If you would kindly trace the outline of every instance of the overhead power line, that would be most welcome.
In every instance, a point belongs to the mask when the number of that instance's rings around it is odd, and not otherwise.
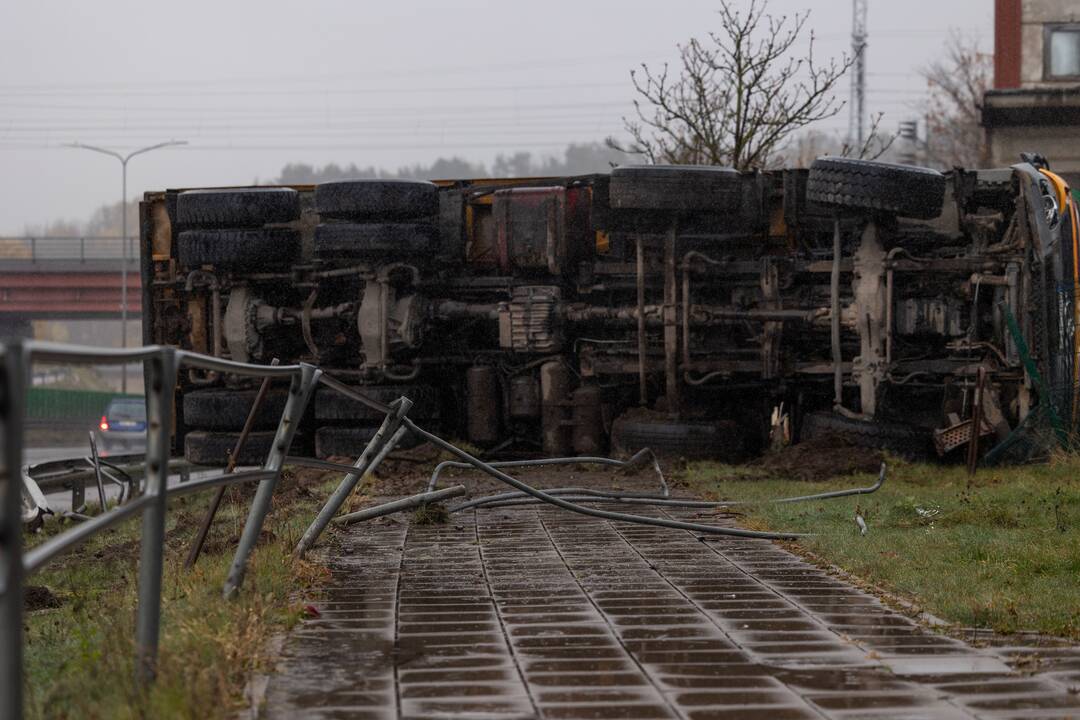
[[[365,143],[361,144],[347,143],[319,144],[235,144],[221,143],[205,144],[201,143],[188,146],[181,152],[218,151],[329,151],[354,150],[438,150],[444,152],[452,152],[471,149],[499,149],[508,151],[538,148],[566,148],[572,141],[557,141],[527,142],[520,141],[493,143],[459,143],[455,142],[437,143]],[[0,148],[11,149],[60,149],[65,147],[61,144],[13,144],[0,141]],[[116,150],[126,150],[130,147],[116,146]],[[584,139],[577,142],[590,142],[592,139]]]
[[[632,67],[649,58],[672,55],[675,51],[674,46],[633,53],[549,58],[516,61],[501,59],[496,63],[490,62],[466,65],[443,65],[395,71],[379,66],[377,70],[368,72],[277,74],[174,80],[155,79],[142,81],[129,80],[39,83],[0,84],[0,89],[44,89],[58,90],[96,88],[149,87],[153,88],[190,86],[197,87],[232,85],[249,87],[261,83],[280,85],[294,82],[309,86],[322,81],[355,82],[359,79],[376,79],[418,77],[437,77],[462,73],[472,76],[488,73],[498,74],[532,68],[576,67],[585,64],[593,66],[600,63],[623,62]]]
[[[332,114],[346,112],[356,115],[387,115],[417,113],[433,114],[442,113],[488,115],[494,112],[519,112],[542,113],[559,110],[622,106],[628,108],[632,106],[629,97],[628,99],[573,102],[517,103],[513,102],[454,105],[426,105],[368,106],[343,109],[327,106],[310,105],[305,108],[297,108],[285,105],[239,108],[234,109],[260,115],[277,111],[299,112],[304,111],[314,114]],[[157,107],[153,109],[169,113],[184,112],[213,113],[215,109],[188,105],[182,106]],[[13,104],[0,101],[0,107],[13,107]],[[83,109],[94,109],[94,106],[82,106]],[[124,110],[123,107],[111,106],[115,109]]]
[[[197,89],[193,90],[114,90],[77,87],[64,91],[41,89],[0,89],[0,96],[19,97],[230,97],[263,96],[307,97],[316,96],[362,96],[390,94],[443,93],[458,94],[472,92],[510,91],[515,92],[545,90],[562,91],[569,89],[628,88],[628,83],[593,82],[587,83],[480,85],[454,87],[442,85],[418,88],[410,87],[350,87],[316,88],[309,85],[295,88],[258,89],[246,87],[218,90]]]

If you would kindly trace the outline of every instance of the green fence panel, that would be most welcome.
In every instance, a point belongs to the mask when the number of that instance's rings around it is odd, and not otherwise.
[[[27,419],[31,421],[52,420],[93,421],[101,417],[111,400],[118,397],[141,398],[141,395],[124,395],[112,392],[62,389],[36,387],[28,389],[26,399]]]

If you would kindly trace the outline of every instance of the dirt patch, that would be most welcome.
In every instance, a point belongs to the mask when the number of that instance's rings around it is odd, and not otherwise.
[[[376,471],[375,475],[381,480],[388,478],[396,478],[412,489],[410,493],[418,492],[425,486],[435,466],[445,460],[457,459],[450,454],[428,443],[422,444],[407,450],[396,450],[387,457]],[[482,458],[484,453],[479,453],[473,448],[466,449]]]
[[[310,488],[320,484],[326,479],[340,477],[335,471],[297,466],[286,466],[282,470],[274,490],[273,501],[275,507],[286,505],[312,497],[314,494]],[[248,505],[255,495],[260,485],[260,481],[250,481],[237,484],[228,485],[224,499],[226,503]]]
[[[314,468],[284,468],[275,488],[274,496],[274,503],[278,506],[294,503],[314,496],[311,487],[322,483],[328,475],[328,471]]]
[[[54,608],[58,608],[62,605],[62,601],[46,586],[34,585],[28,585],[24,587],[24,594],[23,605],[24,611],[31,611]]]
[[[823,481],[834,477],[862,473],[873,473],[879,470],[883,457],[882,451],[853,445],[843,437],[835,435],[825,435],[767,454],[754,463],[773,475],[806,481]]]
[[[435,465],[446,457],[436,448],[426,444],[405,451],[396,451],[385,458],[374,473],[369,473],[361,487],[365,494],[380,496],[400,496],[417,494],[423,490]],[[351,466],[357,458],[343,457],[330,457],[331,461]],[[344,476],[345,472],[331,473],[336,480]]]
[[[203,547],[203,553],[215,555],[235,552],[240,540],[240,534],[226,535],[219,532],[215,534],[212,532],[207,538]],[[260,531],[258,539],[256,543],[256,547],[260,547],[273,542],[276,540],[276,535],[271,531],[265,528]]]
[[[138,558],[141,552],[142,543],[141,536],[108,545],[98,549],[92,553],[93,558],[100,560],[107,557],[111,559],[127,559],[133,561]],[[164,547],[169,548],[179,547],[178,540],[186,535],[186,527],[179,522],[164,534]]]

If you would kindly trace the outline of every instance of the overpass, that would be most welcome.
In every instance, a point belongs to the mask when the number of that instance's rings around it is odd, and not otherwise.
[[[123,249],[120,237],[0,237],[0,326],[9,326],[34,319],[117,319],[121,317]],[[139,271],[138,248],[135,238],[128,238],[128,312],[130,318],[137,319],[141,313],[141,280]]]

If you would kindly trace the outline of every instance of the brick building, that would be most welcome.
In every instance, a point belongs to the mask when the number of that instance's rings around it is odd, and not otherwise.
[[[1074,185],[1080,185],[1080,0],[995,0],[994,88],[986,93],[983,111],[983,121],[994,165],[1008,165],[1017,161],[1020,152],[1037,152],[1047,157],[1054,169],[1065,174]]]

